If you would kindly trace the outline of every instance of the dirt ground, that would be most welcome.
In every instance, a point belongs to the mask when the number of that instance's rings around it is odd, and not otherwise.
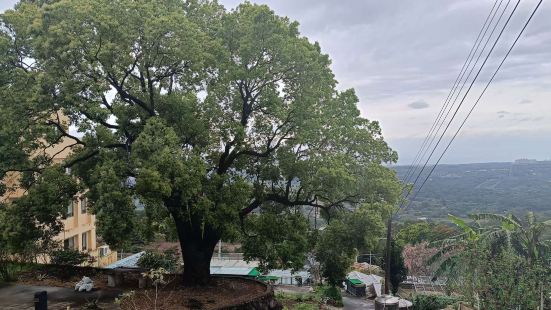
[[[20,272],[15,286],[24,287],[37,287],[50,288],[59,292],[66,290],[72,292],[76,283],[81,280],[83,276],[89,276],[94,282],[94,292],[105,294],[112,297],[111,301],[122,292],[121,299],[120,308],[124,310],[129,309],[164,309],[168,310],[177,309],[218,309],[248,301],[259,297],[266,292],[266,287],[258,282],[240,278],[213,278],[210,286],[198,288],[188,288],[180,285],[180,276],[173,274],[164,276],[167,283],[155,288],[149,280],[149,287],[145,289],[138,288],[138,280],[141,276],[139,272],[125,273],[123,282],[115,288],[107,287],[107,271],[95,269],[65,266],[61,268],[57,266],[40,266],[32,269]],[[59,302],[65,302],[64,298],[60,298]],[[111,305],[116,306],[112,301]]]
[[[121,309],[125,310],[129,309],[163,309],[167,310],[180,309],[218,309],[248,301],[252,299],[256,298],[265,293],[265,287],[257,283],[236,278],[229,279],[221,278],[215,278],[210,286],[199,288],[186,288],[175,285],[168,285],[163,287],[159,287],[157,291],[153,288],[142,290],[136,290],[122,299],[121,305]]]
[[[75,268],[66,274],[61,275],[59,270],[37,269],[26,271],[19,273],[17,282],[18,284],[42,286],[69,288],[74,288],[76,283],[80,281],[83,276],[90,277],[94,282],[94,289],[108,290],[111,288],[107,286],[107,275],[103,273],[90,270],[79,271],[79,269]]]

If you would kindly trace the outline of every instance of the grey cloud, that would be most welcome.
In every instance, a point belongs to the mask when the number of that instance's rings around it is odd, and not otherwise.
[[[520,117],[511,119],[514,121],[521,122],[535,122],[543,120],[545,118],[542,116],[533,117],[531,116],[527,116],[523,117]]]
[[[510,114],[510,112],[502,110],[497,112],[498,116],[498,118],[502,119],[503,118],[508,114]]]
[[[254,1],[269,4],[278,14],[285,15],[300,22],[302,33],[311,39],[319,41],[324,52],[328,53],[333,60],[333,68],[342,88],[355,87],[360,99],[374,101],[383,97],[442,92],[450,89],[492,5],[492,1],[466,0],[443,1],[435,0],[413,1],[379,1],[259,0]],[[524,81],[534,84],[541,83],[551,78],[551,73],[548,69],[551,64],[551,31],[544,17],[551,14],[551,3],[544,3],[498,75],[495,81]],[[516,35],[535,4],[535,1],[526,1],[518,8],[516,16],[487,66],[495,69],[495,64],[503,57],[509,44]],[[237,0],[221,0],[224,4],[235,5]],[[481,76],[478,82],[485,82],[486,76]]]
[[[526,99],[524,99],[520,101],[519,104],[528,104],[532,103],[532,100]]]
[[[544,116],[534,116],[527,113],[520,113],[518,112],[512,113],[508,111],[502,110],[497,112],[496,113],[498,117],[498,118],[508,120],[506,121],[519,122],[535,122],[539,121],[544,120]]]
[[[430,105],[423,100],[419,100],[408,104],[408,107],[412,109],[424,109],[430,107],[428,106]]]

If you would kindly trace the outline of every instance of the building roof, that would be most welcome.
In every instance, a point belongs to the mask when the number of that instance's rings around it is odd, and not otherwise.
[[[254,268],[259,266],[259,262],[257,261],[252,261],[248,262],[243,260],[244,259],[232,259],[224,258],[220,259],[214,256],[211,260],[210,266],[213,267],[224,267],[249,268]]]
[[[106,266],[105,268],[109,269],[122,268],[138,268],[138,267],[137,263],[140,257],[145,254],[145,250],[141,252],[137,253],[127,257],[115,262],[112,264]]]
[[[374,288],[377,296],[381,296],[381,285],[383,278],[379,276],[372,274],[366,274],[356,271],[352,271],[347,275],[347,279],[352,280],[350,279],[355,279],[360,281],[368,286],[373,285]]]
[[[292,272],[291,270],[284,270],[274,269],[276,270],[272,270],[265,276],[268,276],[282,278],[300,277],[305,279],[310,277],[309,273],[305,271]]]
[[[255,267],[211,267],[210,269],[210,273],[214,275],[231,275],[252,276],[256,276],[261,275]]]

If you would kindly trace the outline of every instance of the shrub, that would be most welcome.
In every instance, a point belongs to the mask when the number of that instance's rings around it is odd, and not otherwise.
[[[318,300],[334,306],[342,306],[342,296],[339,288],[338,287],[330,286],[326,286],[320,285],[315,288],[314,297],[313,295],[313,300]]]
[[[460,301],[460,299],[455,297],[438,295],[416,295],[413,299],[413,304],[416,310],[439,310],[445,308],[449,305],[454,305]]]
[[[142,268],[148,269],[149,270],[162,268],[170,272],[174,272],[176,269],[178,260],[175,251],[170,248],[163,253],[153,252],[147,252],[142,255],[138,260],[137,265]]]
[[[52,264],[61,265],[81,265],[89,259],[89,254],[82,253],[77,250],[69,249],[60,249],[58,250],[54,250],[50,255]]]
[[[295,310],[314,310],[319,309],[319,306],[312,304],[301,303],[294,305],[292,309]]]
[[[0,283],[3,282],[7,282],[14,281],[18,278],[17,277],[13,264],[7,261],[1,260],[0,261]]]

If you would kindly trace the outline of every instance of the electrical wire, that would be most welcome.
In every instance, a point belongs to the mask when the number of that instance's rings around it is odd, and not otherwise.
[[[418,194],[424,186],[447,151],[459,133],[478,104],[488,88],[501,68],[513,49],[535,14],[544,0],[540,0],[528,19],[519,33],[511,46],[489,80],[474,104],[471,108],[459,127],[447,145],[435,164],[432,167],[419,188],[416,192],[408,205],[408,208],[413,202]]]
[[[404,185],[404,190],[417,168],[417,164],[421,162],[422,157],[420,157],[421,153],[425,150],[426,144],[432,135],[435,128],[440,123],[440,119],[455,91],[476,53],[475,46],[477,50],[493,20],[503,1],[501,0],[500,3],[495,12],[494,11],[499,0],[495,0],[495,1],[482,26],[473,45],[470,50],[468,55],[463,64],[460,71],[453,84],[436,118],[423,141],[421,147],[416,154],[412,163],[406,173],[403,179]],[[488,23],[489,19],[491,23]],[[491,15],[492,19],[490,20]]]
[[[511,0],[509,0],[500,15],[492,30],[469,73],[463,82],[451,106],[447,111],[443,121],[439,125],[435,135],[432,138],[429,147],[431,146],[439,133],[456,103],[466,84],[480,60],[485,50],[509,5]],[[477,78],[484,65],[492,51],[490,51],[486,58],[465,94],[465,95],[452,116],[430,154],[414,181],[414,185],[417,183],[422,174],[425,170],[432,156],[439,145],[443,137],[464,101],[466,96],[469,92],[474,82]],[[521,0],[517,0],[517,4],[509,17],[510,18]],[[429,149],[428,147],[424,152],[423,157],[425,156]],[[502,33],[508,23],[505,23],[502,29]],[[499,35],[494,44],[494,48],[499,39]],[[406,199],[411,194],[411,190],[406,195]]]

